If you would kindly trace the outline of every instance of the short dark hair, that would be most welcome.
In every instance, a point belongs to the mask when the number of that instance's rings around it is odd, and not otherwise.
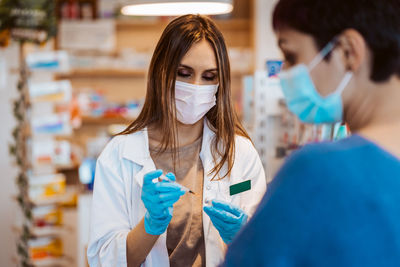
[[[312,36],[318,48],[321,49],[336,36],[340,34],[347,29],[353,29],[358,31],[364,38],[372,54],[372,59],[371,80],[377,82],[382,82],[386,81],[394,74],[400,77],[400,0],[280,0],[276,6],[273,15],[273,27],[275,31],[285,27],[293,29]]]

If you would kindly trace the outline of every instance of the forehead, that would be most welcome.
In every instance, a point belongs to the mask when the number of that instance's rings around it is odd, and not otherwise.
[[[214,50],[209,42],[205,40],[200,41],[200,42],[193,44],[181,61],[181,64],[186,65],[192,67],[199,67],[197,68],[203,67],[208,69],[211,68],[216,68],[217,66],[216,61],[216,57],[214,51]]]
[[[284,28],[277,31],[276,30],[276,35],[278,40],[278,44],[281,49],[286,50],[297,51],[314,50],[318,50],[313,37],[311,35],[300,32],[290,28]]]

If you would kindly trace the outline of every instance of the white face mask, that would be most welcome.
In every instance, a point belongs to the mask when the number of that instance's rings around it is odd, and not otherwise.
[[[213,85],[196,85],[179,81],[176,81],[175,86],[175,98],[176,104],[177,118],[181,123],[190,125],[195,123],[202,119],[205,115],[211,108],[215,106],[216,102],[216,93],[218,89],[219,84]]]

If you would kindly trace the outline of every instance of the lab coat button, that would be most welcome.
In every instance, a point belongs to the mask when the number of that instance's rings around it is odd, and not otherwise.
[[[209,185],[207,185],[206,188],[206,190],[211,190],[211,186]]]

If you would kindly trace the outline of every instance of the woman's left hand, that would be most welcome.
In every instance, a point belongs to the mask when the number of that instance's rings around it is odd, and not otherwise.
[[[226,244],[229,244],[242,227],[247,221],[248,216],[239,208],[229,203],[218,200],[212,200],[212,206],[206,206],[203,208],[210,218],[212,222],[216,228],[219,232],[221,237]]]

